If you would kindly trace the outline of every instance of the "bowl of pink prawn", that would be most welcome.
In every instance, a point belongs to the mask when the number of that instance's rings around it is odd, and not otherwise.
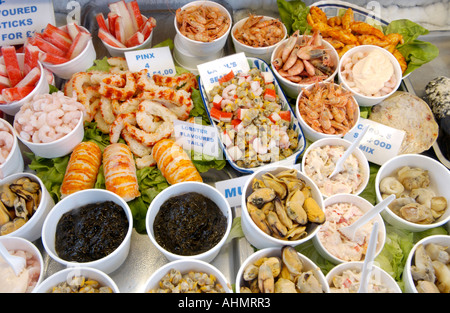
[[[4,119],[0,119],[0,178],[3,178],[13,174],[23,172],[24,167],[24,163],[16,133],[11,125]]]
[[[70,154],[73,150],[75,146],[83,140],[84,134],[85,107],[73,98],[65,96],[62,92],[59,91],[51,94],[37,95],[30,101],[23,105],[18,113],[14,116],[14,128],[21,142],[31,150],[35,155],[46,158],[52,158],[61,157]]]

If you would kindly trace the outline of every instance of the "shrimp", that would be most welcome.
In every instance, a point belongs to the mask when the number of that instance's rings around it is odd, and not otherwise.
[[[0,131],[0,149],[6,149],[7,151],[11,151],[14,142],[14,138],[12,134],[8,131]]]
[[[38,137],[41,143],[46,143],[54,141],[56,137],[56,133],[55,129],[49,126],[49,125],[45,125],[39,129],[38,133]]]
[[[172,123],[178,117],[170,110],[159,103],[149,100],[140,102],[138,110],[136,114],[136,121],[138,126],[145,131],[151,133],[156,132],[158,128],[162,126],[161,123]],[[162,119],[163,122],[154,122]]]
[[[49,126],[53,127],[60,126],[63,122],[62,117],[64,116],[65,112],[61,109],[56,109],[56,110],[49,112],[46,115],[46,121]]]

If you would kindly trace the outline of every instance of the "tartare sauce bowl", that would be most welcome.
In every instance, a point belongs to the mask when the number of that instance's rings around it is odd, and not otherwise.
[[[348,194],[337,194],[324,199],[324,211],[326,212],[328,207],[334,204],[341,203],[350,203],[358,207],[363,213],[367,212],[373,208],[372,204],[360,196]],[[334,264],[350,262],[347,260],[339,258],[331,253],[325,246],[322,242],[319,236],[320,228],[324,226],[322,225],[318,228],[318,233],[313,238],[313,242],[314,246],[320,255]],[[375,257],[379,255],[383,248],[386,240],[386,230],[384,222],[380,214],[379,214],[370,221],[378,222],[378,240],[376,249],[375,253]]]
[[[205,273],[209,275],[214,275],[217,281],[224,289],[226,293],[233,293],[232,288],[230,284],[224,274],[214,266],[207,262],[197,259],[177,259],[179,260],[172,261],[157,269],[147,280],[142,288],[143,293],[151,292],[152,290],[156,290],[160,288],[160,282],[163,278],[166,275],[173,269],[179,271],[182,275],[186,274],[191,271]]]
[[[217,256],[224,245],[231,230],[232,220],[233,219],[230,205],[224,196],[215,188],[205,183],[188,181],[175,184],[165,189],[156,196],[152,201],[147,212],[146,219],[146,230],[151,242],[169,261],[173,261],[181,259],[189,260],[196,259],[201,260],[206,262],[210,262]],[[184,255],[176,254],[164,248],[156,239],[154,229],[154,221],[162,205],[168,200],[173,197],[192,192],[198,193],[211,200],[216,204],[227,220],[226,230],[222,238],[217,244],[207,251],[193,255]]]
[[[342,138],[345,134],[350,132],[354,130],[357,126],[359,122],[360,118],[360,110],[357,100],[352,96],[351,98],[355,105],[354,120],[354,124],[346,133],[338,134],[327,134],[318,131],[312,128],[305,120],[301,114],[299,108],[299,102],[302,97],[304,92],[303,90],[311,91],[316,85],[310,85],[302,89],[297,98],[296,103],[295,109],[295,113],[299,122],[304,133],[305,137],[311,141],[316,141],[320,139],[327,138]],[[324,82],[318,83],[318,87],[324,87],[330,84],[334,84],[334,87],[338,89],[339,85],[334,83],[332,82]]]
[[[252,57],[259,58],[263,60],[268,63],[270,63],[272,54],[275,48],[285,39],[287,35],[287,31],[285,25],[281,22],[283,29],[284,35],[282,39],[274,45],[263,47],[253,47],[245,44],[236,39],[235,32],[241,28],[248,19],[248,17],[242,19],[235,23],[231,30],[231,35],[232,39],[235,49],[236,53],[244,52],[247,57]],[[264,16],[259,22],[269,21],[275,19],[275,18],[268,16]]]
[[[133,227],[133,218],[131,210],[128,205],[121,197],[110,191],[102,189],[87,189],[72,194],[64,198],[55,205],[46,218],[42,230],[42,242],[45,250],[52,259],[66,267],[91,267],[109,274],[121,266],[126,259],[129,252]],[[84,206],[90,204],[106,202],[111,201],[118,205],[124,210],[128,223],[128,228],[123,240],[117,248],[109,254],[97,260],[86,262],[82,262],[68,261],[60,257],[57,252],[55,246],[56,231],[58,223],[63,215],[66,213]]]
[[[12,174],[17,173],[23,172],[24,168],[24,162],[20,147],[18,138],[17,133],[9,122],[5,120],[0,118],[0,124],[3,124],[7,129],[8,127],[9,132],[13,137],[13,143],[10,151],[4,162],[0,166],[0,174],[2,177],[6,177]]]
[[[301,169],[304,174],[309,177],[305,169],[306,167],[306,159],[312,150],[329,145],[330,146],[343,146],[346,150],[351,144],[351,142],[345,139],[339,138],[324,138],[316,141],[310,144],[306,150],[303,156],[301,165]],[[366,188],[369,181],[370,175],[370,167],[367,158],[363,152],[357,147],[352,154],[358,161],[360,170],[360,174],[362,178],[361,184],[353,194],[358,195]],[[331,194],[328,195],[323,193],[324,198],[331,196]]]
[[[430,188],[435,191],[436,195],[445,197],[447,201],[447,207],[443,215],[438,218],[434,223],[428,224],[421,224],[410,222],[394,213],[389,207],[382,211],[381,214],[385,221],[391,225],[397,228],[403,229],[414,232],[420,232],[440,226],[450,222],[450,188],[447,186],[450,181],[450,171],[443,165],[430,157],[418,154],[403,154],[395,157],[383,164],[378,171],[375,180],[375,188],[377,200],[379,203],[383,200],[380,188],[380,183],[382,179],[388,176],[392,176],[401,168],[405,166],[421,168],[422,169],[428,171],[430,179]]]
[[[245,269],[250,265],[263,258],[276,257],[281,259],[282,255],[282,247],[273,247],[269,248],[265,248],[257,251],[252,254],[244,260],[239,269],[237,274],[235,283],[236,293],[241,293],[241,287],[247,286],[243,277]],[[325,276],[319,267],[314,262],[304,255],[298,252],[297,252],[302,262],[303,266],[302,271],[312,271],[314,275],[318,280],[322,287],[323,293],[329,293],[329,288]]]
[[[45,268],[44,260],[41,252],[34,243],[26,239],[18,237],[14,237],[0,236],[0,242],[8,251],[17,250],[22,250],[26,252],[31,254],[39,263],[40,269],[39,273],[39,277],[32,291],[33,293],[38,287],[40,283],[44,280]]]
[[[260,179],[264,174],[269,173],[275,175],[283,171],[292,170],[292,167],[274,166],[266,166],[252,174],[247,180],[242,189],[241,210],[241,224],[245,237],[251,245],[258,249],[261,249],[289,245],[294,247],[311,239],[314,238],[319,229],[319,224],[308,222],[306,226],[307,235],[297,240],[285,240],[276,238],[266,233],[258,227],[249,214],[247,206],[247,198],[253,193],[252,183],[254,179]],[[311,196],[317,203],[320,209],[324,208],[323,198],[318,188],[314,182],[300,171],[296,170],[297,174],[297,178],[304,180],[306,185],[310,188]]]
[[[181,11],[193,6],[200,6],[215,7],[219,9],[228,19],[230,23],[226,32],[220,37],[209,42],[203,42],[194,40],[187,37],[180,31],[177,21],[176,16],[174,19],[174,24],[176,32],[179,36],[180,43],[185,49],[193,55],[200,56],[208,56],[217,53],[224,48],[231,30],[232,24],[232,18],[230,14],[226,8],[219,4],[215,2],[211,1],[193,1],[188,3],[181,7]]]
[[[338,81],[347,89],[353,92],[355,98],[360,106],[366,106],[370,107],[375,105],[379,103],[393,94],[399,87],[401,83],[402,79],[402,73],[400,65],[397,59],[387,50],[383,48],[377,46],[371,45],[362,45],[351,48],[339,59],[338,74]],[[355,91],[348,85],[348,81],[344,78],[342,73],[343,69],[343,64],[356,53],[362,52],[365,53],[373,50],[378,50],[388,57],[392,64],[394,68],[394,72],[396,83],[391,92],[385,95],[377,97],[373,96],[367,96]]]
[[[402,293],[401,289],[397,283],[391,275],[381,268],[374,262],[372,265],[372,276],[378,278],[381,284],[393,293]],[[364,262],[360,261],[353,261],[339,264],[334,267],[327,273],[326,278],[327,283],[329,287],[333,286],[333,279],[334,277],[342,275],[344,271],[350,270],[354,271],[361,272],[363,267]],[[333,293],[335,292],[330,288],[330,292]]]
[[[283,49],[284,45],[290,39],[288,38],[279,43],[274,50],[271,56],[270,60],[272,69],[275,74],[277,79],[283,88],[283,89],[288,97],[296,99],[303,88],[313,85],[315,83],[308,84],[295,83],[283,77],[273,66],[273,62],[278,54],[279,49]],[[336,75],[337,75],[338,71],[339,56],[337,52],[333,46],[325,40],[322,40],[323,44],[328,52],[329,51],[335,68],[333,72],[327,79],[323,80],[323,82],[333,82]],[[305,36],[308,38],[311,37],[306,35],[302,36],[299,36],[297,43],[300,43],[303,38]]]
[[[83,277],[86,279],[94,280],[98,282],[101,287],[110,287],[113,293],[121,293],[118,287],[111,277],[107,274],[95,268],[80,266],[63,269],[57,272],[48,277],[40,284],[33,290],[33,293],[52,293],[54,287],[57,287],[59,284],[66,283],[68,284],[73,278],[78,277]]]
[[[450,248],[450,236],[446,235],[432,235],[422,239],[415,244],[409,253],[403,269],[402,280],[404,283],[405,293],[420,293],[417,289],[416,284],[411,273],[411,268],[415,263],[414,259],[417,248],[422,244],[425,248],[429,244],[434,244],[442,246],[447,248],[447,253],[450,253],[449,246]]]
[[[0,186],[12,183],[13,182],[20,178],[26,177],[38,183],[40,187],[41,193],[41,197],[39,205],[34,213],[23,226],[8,234],[1,236],[0,238],[7,237],[18,237],[23,238],[32,242],[40,238],[43,227],[44,222],[47,216],[54,206],[55,205],[54,201],[43,182],[38,176],[32,173],[25,172],[13,174],[7,177],[0,181]]]

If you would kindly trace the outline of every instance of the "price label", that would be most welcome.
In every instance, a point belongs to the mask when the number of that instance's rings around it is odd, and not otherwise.
[[[362,139],[359,145],[359,149],[363,152],[369,161],[376,164],[381,165],[392,158],[397,156],[405,135],[405,131],[396,129],[364,118],[360,118],[360,122],[355,129],[344,136],[344,139],[351,141],[356,140],[366,125],[370,127]]]
[[[242,72],[246,73],[250,70],[250,66],[244,53],[239,53],[231,55],[225,57],[208,62],[197,65],[197,68],[199,73],[206,92],[209,94],[209,92],[215,85],[219,84],[219,79],[232,71],[236,74]]]
[[[53,4],[53,0],[36,0],[32,1],[26,0],[0,0],[0,46],[12,45],[16,45],[25,43],[26,39],[33,36],[35,32],[43,32],[45,29],[48,23],[55,25],[55,18]]]
[[[129,70],[133,72],[138,72],[144,69],[147,69],[150,76],[157,74],[168,76],[175,76],[176,72],[175,67],[171,53],[169,47],[165,46],[165,47],[156,48],[126,52],[125,51],[125,56],[128,66]]]

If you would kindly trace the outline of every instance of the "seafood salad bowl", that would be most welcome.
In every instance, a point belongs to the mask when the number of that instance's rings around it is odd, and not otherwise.
[[[450,172],[439,162],[427,156],[416,154],[404,154],[395,157],[383,164],[380,168],[375,179],[375,189],[378,203],[391,194],[395,194],[396,198],[381,214],[388,223],[398,228],[414,232],[418,232],[423,231],[446,224],[450,221],[450,211],[449,207],[450,197],[450,188],[447,187],[450,180]]]
[[[319,32],[315,32],[312,36],[304,35],[300,35],[297,31],[278,45],[273,52],[271,58],[271,65],[278,80],[285,91],[288,97],[296,99],[302,89],[317,82],[333,82],[334,78],[337,74],[338,70],[339,57],[333,46],[322,38]]]
[[[23,172],[24,168],[24,162],[16,132],[9,122],[3,119],[0,119],[0,142],[3,143],[0,147],[1,158],[0,165],[0,177],[6,177],[12,174],[16,173]]]
[[[34,241],[40,238],[44,222],[48,214],[54,206],[54,201],[41,179],[37,176],[31,173],[15,173],[0,181],[1,195],[1,204],[0,213],[1,217],[0,234],[1,237],[19,237],[30,241]],[[26,200],[22,198],[22,194],[27,194],[31,197]],[[31,211],[19,209],[24,207],[29,206]]]
[[[273,247],[281,247],[287,245],[296,246],[314,237],[318,231],[320,226],[325,220],[322,195],[314,182],[300,171],[292,168],[281,167],[268,167],[260,170],[251,175],[243,187],[242,198],[242,208],[241,221],[244,234],[247,240],[258,249]]]
[[[318,266],[308,258],[295,250],[292,246],[285,246],[281,247],[276,247],[266,248],[258,251],[249,256],[241,265],[236,276],[236,293],[242,293],[272,292],[279,293],[329,293],[329,288],[324,275]]]

